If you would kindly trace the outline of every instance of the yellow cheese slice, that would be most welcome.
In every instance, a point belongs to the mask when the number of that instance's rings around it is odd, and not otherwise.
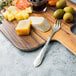
[[[19,36],[22,35],[29,35],[30,31],[31,21],[30,19],[26,20],[21,20],[18,24],[16,28],[16,31]]]

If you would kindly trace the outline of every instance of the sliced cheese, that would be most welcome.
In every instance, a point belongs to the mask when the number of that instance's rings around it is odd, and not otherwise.
[[[24,10],[22,11],[21,11],[15,15],[15,18],[18,20],[27,19],[29,16],[28,12],[27,14],[25,10]]]
[[[16,28],[16,31],[19,36],[22,35],[29,35],[30,32],[31,20],[27,19],[29,20],[21,20],[18,24]]]
[[[49,30],[51,26],[50,25],[47,20],[43,17],[30,17],[30,18],[32,22],[32,27],[33,27],[43,32],[45,32]]]
[[[7,11],[3,12],[2,14],[6,20],[7,18],[9,22],[10,21],[11,21],[15,19],[15,16],[11,13],[10,13]]]
[[[8,19],[8,15],[9,13],[10,12],[6,11],[2,13],[2,14],[5,19]]]
[[[18,7],[12,6],[10,6],[7,10],[8,12],[13,14],[14,16],[19,12],[17,8]]]
[[[8,16],[8,21],[11,21],[15,19],[14,15],[10,13]]]
[[[15,19],[19,20],[23,20],[29,18],[29,13],[32,13],[32,9],[33,8],[29,7],[24,10],[19,10],[17,7],[13,6],[9,6],[7,10],[6,11],[2,13],[5,19],[9,19],[7,20],[11,21]]]
[[[20,11],[22,12],[23,19],[27,19],[29,16],[29,14],[25,11],[27,10]]]
[[[29,7],[27,8],[26,9],[27,14],[28,13],[32,13],[32,9],[33,8]]]

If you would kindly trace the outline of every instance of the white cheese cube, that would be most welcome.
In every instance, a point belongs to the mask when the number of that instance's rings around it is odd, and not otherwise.
[[[43,17],[30,17],[32,23],[32,27],[33,27],[43,32],[45,32],[49,30],[51,26],[50,25],[47,20]]]

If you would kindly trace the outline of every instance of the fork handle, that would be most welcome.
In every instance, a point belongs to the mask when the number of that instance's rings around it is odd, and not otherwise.
[[[41,64],[45,54],[47,50],[48,45],[51,39],[55,32],[53,31],[48,40],[44,46],[41,50],[41,51],[37,57],[36,58],[34,62],[34,66],[36,67],[40,65]]]

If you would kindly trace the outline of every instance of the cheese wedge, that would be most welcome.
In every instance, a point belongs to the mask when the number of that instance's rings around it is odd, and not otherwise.
[[[30,19],[26,20],[21,20],[18,24],[16,28],[16,31],[19,36],[22,35],[29,35],[30,31],[31,21]]]
[[[33,27],[43,32],[45,32],[49,30],[51,26],[50,25],[47,20],[43,17],[30,17],[30,18],[32,22],[32,27]]]

